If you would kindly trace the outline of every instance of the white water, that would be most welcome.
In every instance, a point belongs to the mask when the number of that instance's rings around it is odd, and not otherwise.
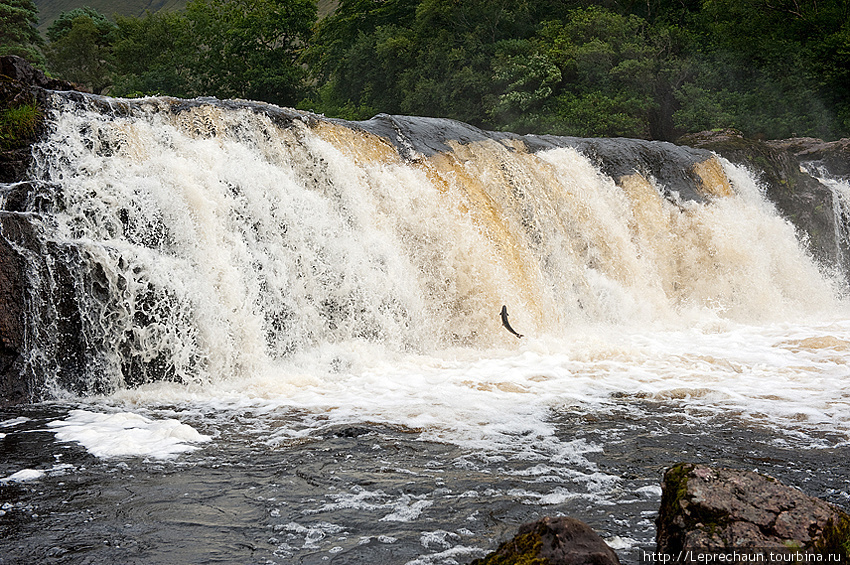
[[[37,157],[36,174],[62,187],[60,210],[44,224],[45,238],[83,248],[88,262],[82,271],[99,279],[109,297],[87,297],[85,336],[98,351],[87,378],[107,383],[111,394],[90,400],[96,408],[134,413],[174,404],[199,413],[248,411],[257,416],[254,432],[273,448],[331,423],[384,422],[421,430],[424,437],[553,465],[578,461],[600,446],[556,440],[549,416],[564,410],[601,410],[636,399],[685,404],[694,420],[718,411],[737,416],[747,425],[776,427],[778,440],[819,447],[825,432],[846,439],[850,429],[850,388],[846,358],[850,342],[850,324],[839,284],[825,276],[801,247],[791,225],[776,215],[747,171],[722,163],[736,194],[702,203],[667,201],[650,179],[621,188],[572,148],[530,155],[493,141],[454,148],[454,153],[408,164],[379,139],[328,123],[282,129],[261,113],[203,106],[174,115],[164,110],[170,101],[152,99],[126,118],[66,107]],[[497,312],[508,304],[512,325],[527,337],[519,341],[501,327]],[[101,443],[126,428],[101,422]],[[276,419],[293,410],[305,415],[289,425],[275,425]],[[607,480],[590,470],[585,480]],[[153,381],[164,373],[173,382]],[[54,383],[55,395],[68,396]]]
[[[843,270],[847,270],[847,260],[842,251],[850,242],[850,183],[848,179],[835,178],[818,162],[809,162],[800,167],[806,172],[817,179],[824,186],[830,190],[832,198],[833,215],[835,219],[834,230],[835,245],[837,250],[835,260],[836,264]]]

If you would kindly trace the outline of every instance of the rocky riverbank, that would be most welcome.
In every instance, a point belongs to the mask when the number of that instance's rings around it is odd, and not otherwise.
[[[654,550],[643,550],[640,558],[642,562],[683,563],[817,562],[850,563],[850,516],[838,508],[784,484],[769,476],[753,472],[688,463],[678,463],[666,471],[662,483],[662,500],[657,519],[657,544]],[[549,518],[521,526],[517,535],[484,558],[473,561],[471,565],[606,565],[619,563],[616,553],[588,525],[569,517]]]

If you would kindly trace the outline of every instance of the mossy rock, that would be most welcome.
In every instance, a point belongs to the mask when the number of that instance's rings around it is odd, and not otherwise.
[[[797,551],[845,556],[845,563],[850,543],[850,519],[844,512],[820,499],[808,496],[798,489],[785,485],[773,478],[750,471],[711,467],[692,463],[680,463],[670,468],[665,474],[662,486],[662,500],[657,521],[657,552],[673,555],[749,548],[780,553]]]
[[[578,520],[567,517],[547,518],[521,526],[516,536],[510,540],[501,544],[496,551],[483,558],[474,561],[469,565],[620,565],[616,554],[590,526]]]
[[[835,563],[835,556],[839,556],[841,563],[850,563],[850,516],[843,514],[832,519],[828,522],[820,536],[813,544],[813,552],[819,554],[833,556],[832,559]]]

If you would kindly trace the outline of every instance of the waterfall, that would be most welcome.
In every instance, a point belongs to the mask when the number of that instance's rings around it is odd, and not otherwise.
[[[832,197],[832,206],[835,248],[835,264],[840,272],[846,273],[849,266],[850,256],[850,179],[833,176],[822,162],[815,161],[802,163],[801,169],[816,179],[829,190]]]
[[[395,129],[383,135],[368,123],[349,123],[260,104],[159,98],[130,101],[56,93],[47,136],[34,150],[33,187],[26,204],[40,242],[39,268],[31,270],[30,362],[54,391],[107,392],[156,380],[197,383],[235,379],[329,344],[362,343],[390,354],[425,353],[450,348],[516,347],[517,339],[502,328],[497,313],[507,304],[513,326],[528,337],[561,336],[578,327],[604,324],[685,326],[702,316],[748,321],[780,320],[797,313],[830,309],[837,291],[798,242],[793,227],[774,211],[751,174],[709,154],[686,172],[699,190],[693,194],[627,162],[615,174],[576,141],[479,133],[467,139],[442,139],[428,152]],[[421,118],[407,124],[433,133],[436,122]],[[67,352],[70,337],[77,343],[76,352]]]

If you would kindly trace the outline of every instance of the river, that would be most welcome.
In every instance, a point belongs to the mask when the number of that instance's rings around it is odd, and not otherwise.
[[[839,274],[813,260],[794,229],[766,199],[756,174],[717,158],[703,197],[690,198],[646,174],[613,179],[574,146],[527,151],[514,137],[447,142],[446,151],[425,154],[401,138],[389,141],[352,124],[309,117],[281,120],[276,109],[260,105],[151,98],[136,102],[56,94],[49,134],[35,149],[27,211],[46,252],[28,255],[43,266],[32,271],[28,366],[43,393],[41,401],[0,410],[0,563],[208,563],[463,564],[492,550],[521,524],[545,515],[569,515],[590,523],[628,564],[653,548],[663,469],[682,460],[762,471],[845,508],[850,507],[850,383],[847,364],[850,335],[845,283]],[[504,304],[521,339],[507,332],[498,316]]]

